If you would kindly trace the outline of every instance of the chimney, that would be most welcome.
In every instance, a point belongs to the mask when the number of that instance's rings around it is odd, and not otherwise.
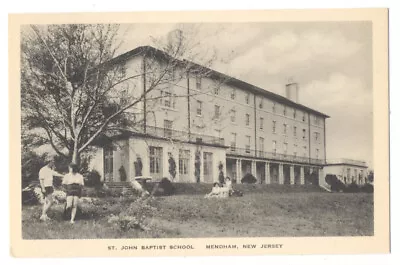
[[[296,82],[292,82],[290,79],[287,85],[286,83],[286,98],[297,103],[298,103],[299,89],[298,84]]]

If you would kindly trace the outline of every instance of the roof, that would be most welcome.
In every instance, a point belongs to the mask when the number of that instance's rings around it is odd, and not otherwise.
[[[326,165],[327,166],[338,166],[340,165],[353,166],[365,168],[368,168],[365,161],[350,159],[345,158],[342,158],[338,159],[328,159]]]
[[[283,104],[303,110],[311,113],[316,114],[325,118],[329,118],[329,116],[323,113],[313,109],[301,104],[295,102],[285,97],[269,91],[257,86],[251,84],[239,79],[232,77],[217,71],[209,68],[187,60],[178,60],[182,63],[187,63],[191,64],[194,68],[198,68],[205,69],[209,72],[211,77],[218,78],[222,78],[227,80],[226,83],[233,85],[254,93],[255,94],[262,95],[272,99],[279,103]],[[135,56],[142,55],[153,54],[160,57],[169,58],[173,57],[165,52],[155,48],[151,46],[140,46],[134,49],[115,57],[106,63],[107,65],[111,65],[126,61],[131,58]]]

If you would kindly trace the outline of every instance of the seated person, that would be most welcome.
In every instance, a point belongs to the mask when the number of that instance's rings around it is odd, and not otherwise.
[[[232,182],[229,177],[226,177],[225,180],[224,188],[225,186],[228,190],[229,194],[229,196],[231,196],[233,192],[232,183]]]
[[[205,195],[205,198],[222,198],[229,197],[229,190],[225,187],[220,187],[219,183],[217,182],[215,182],[213,186],[212,191],[210,193]]]

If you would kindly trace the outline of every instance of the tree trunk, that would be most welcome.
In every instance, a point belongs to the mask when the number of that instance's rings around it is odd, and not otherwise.
[[[80,159],[80,155],[78,151],[78,147],[76,143],[74,143],[74,148],[72,156],[71,163],[77,164],[79,167]]]

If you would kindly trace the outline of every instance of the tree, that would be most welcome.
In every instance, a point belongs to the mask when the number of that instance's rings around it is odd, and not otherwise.
[[[374,170],[370,170],[368,173],[368,174],[367,178],[370,183],[373,183],[374,181]]]
[[[23,28],[21,46],[21,90],[22,120],[25,142],[32,146],[50,144],[57,154],[76,163],[80,163],[80,155],[90,147],[96,139],[107,133],[120,132],[121,129],[134,128],[142,125],[149,110],[144,109],[139,115],[133,110],[154,90],[161,85],[179,81],[179,78],[185,78],[185,73],[193,71],[202,76],[210,73],[208,68],[192,63],[193,59],[200,54],[194,52],[197,43],[190,42],[182,30],[172,31],[165,42],[159,41],[161,49],[156,51],[144,48],[138,51],[144,56],[142,67],[138,72],[128,74],[123,56],[116,60],[115,55],[120,44],[118,40],[119,25],[95,24],[67,24],[69,25],[30,26]],[[145,90],[132,81],[144,79]],[[178,67],[181,73],[178,78],[170,74]],[[213,54],[210,59],[202,62],[206,67],[215,59]],[[153,101],[158,98],[153,96]],[[192,60],[182,60],[187,58]]]

